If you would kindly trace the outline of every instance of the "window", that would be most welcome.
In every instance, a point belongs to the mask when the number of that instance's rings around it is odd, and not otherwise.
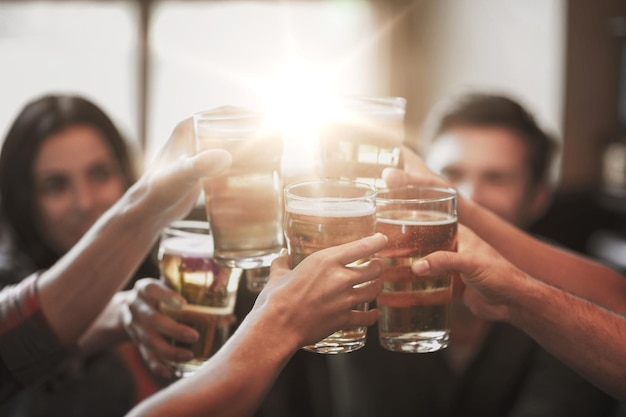
[[[384,94],[381,79],[381,49],[375,34],[376,24],[371,5],[365,1],[334,2],[314,1],[268,2],[237,1],[221,2],[192,3],[166,1],[157,3],[153,16],[153,24],[150,38],[152,59],[151,68],[152,79],[149,90],[150,115],[148,130],[148,154],[153,153],[167,137],[176,122],[198,111],[223,105],[236,105],[260,108],[271,98],[268,94],[285,94],[284,88],[291,89],[289,99],[298,100],[292,95],[299,91],[318,87],[315,70],[331,71],[328,81],[337,93],[368,94]],[[283,78],[274,79],[276,90],[266,88],[271,79],[280,74]]]
[[[70,92],[83,95],[100,105],[113,119],[131,141],[138,141],[137,76],[137,49],[136,8],[133,2],[17,2],[0,4],[0,89],[2,96],[0,103],[0,134],[4,137],[13,120],[26,102],[41,95],[52,92]]]

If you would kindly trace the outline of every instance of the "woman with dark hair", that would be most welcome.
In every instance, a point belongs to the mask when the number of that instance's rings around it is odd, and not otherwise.
[[[27,256],[35,269],[49,268],[67,248],[54,247],[54,243],[42,238],[46,233],[41,228],[36,198],[36,179],[32,170],[40,148],[50,137],[59,134],[77,126],[90,130],[101,139],[110,151],[112,175],[124,191],[135,181],[136,176],[126,143],[121,134],[107,115],[93,103],[81,97],[65,95],[47,95],[28,103],[14,121],[3,143],[0,155],[0,203],[1,215],[13,231],[16,248]],[[7,284],[3,273],[2,283]]]
[[[136,171],[126,142],[112,121],[97,105],[82,97],[70,95],[47,95],[27,103],[15,120],[4,140],[0,154],[0,287],[17,283],[34,272],[49,268],[74,245],[102,214],[112,206],[136,180]],[[105,335],[88,334],[91,338],[78,347],[81,352],[48,380],[23,392],[0,410],[0,414],[25,416],[46,415],[98,415],[107,416],[122,415],[146,394],[140,388],[149,393],[160,387],[146,371],[134,347],[128,343],[116,343],[129,340],[115,313],[109,321],[117,324],[105,330],[112,334]],[[158,275],[158,268],[148,257],[137,271],[128,288],[132,287],[138,277]]]

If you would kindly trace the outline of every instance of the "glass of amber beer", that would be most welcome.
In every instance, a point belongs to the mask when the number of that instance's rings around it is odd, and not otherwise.
[[[387,266],[382,276],[383,290],[375,302],[381,313],[378,323],[380,345],[391,351],[417,353],[436,351],[448,347],[450,328],[450,306],[452,294],[452,275],[415,276],[410,268],[414,261],[430,253],[441,250],[455,251],[457,247],[456,191],[449,188],[406,186],[379,192],[377,198],[377,231],[388,236],[388,245],[376,255],[383,259]]]
[[[376,189],[369,184],[343,180],[315,180],[293,183],[285,188],[285,212],[284,229],[292,269],[309,255],[322,249],[353,241],[374,234],[376,221],[375,210]],[[357,327],[338,331],[314,345],[304,347],[305,350],[321,353],[340,353],[353,351],[365,346],[367,327]],[[355,310],[364,311],[368,308],[367,304],[355,306]],[[368,261],[368,259],[362,259],[348,266],[358,265]]]
[[[280,168],[282,153],[282,140],[278,131],[270,129],[261,116],[251,111],[235,107],[222,107],[197,113],[193,117],[197,151],[213,148],[224,148],[232,154],[232,164],[223,175],[204,181],[205,204],[208,220],[211,226],[215,245],[215,258],[223,265],[247,270],[268,267],[283,248],[282,213],[282,183],[280,175]],[[257,284],[248,287],[262,287],[262,280]]]
[[[198,221],[178,221],[173,223],[162,232],[158,253],[158,257],[162,280],[186,299],[187,303],[182,309],[174,309],[163,303],[159,306],[162,312],[179,322],[194,328],[200,335],[199,341],[191,344],[171,340],[172,344],[189,349],[194,353],[193,360],[172,364],[178,377],[189,376],[222,346],[230,335],[232,325],[235,319],[233,314],[239,282],[242,273],[242,269],[226,267],[216,263],[213,257],[213,242],[208,222]]]
[[[319,135],[320,149],[320,163],[322,176],[326,178],[334,178],[351,179],[371,184],[379,188],[387,187],[382,179],[382,172],[386,167],[397,168],[401,165],[401,148],[404,138],[404,121],[406,101],[403,97],[355,97],[341,97],[330,120],[322,127]]]

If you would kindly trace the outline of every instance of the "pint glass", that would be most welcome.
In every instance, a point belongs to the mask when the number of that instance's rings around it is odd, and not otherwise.
[[[450,306],[452,294],[452,274],[417,276],[411,272],[411,264],[416,260],[430,253],[441,250],[455,251],[457,246],[456,190],[447,188],[408,186],[380,192],[377,198],[377,231],[388,236],[388,242],[384,250],[376,254],[385,261],[387,267],[382,275],[383,289],[376,301],[381,314],[378,321],[380,345],[391,351],[416,353],[437,351],[448,346],[450,327]]]
[[[178,221],[173,223],[163,231],[159,246],[158,257],[161,276],[165,283],[184,297],[188,303],[181,309],[174,309],[161,302],[160,310],[178,322],[194,328],[200,335],[199,341],[191,344],[171,341],[172,344],[189,349],[193,352],[194,356],[191,361],[172,364],[178,376],[186,376],[191,374],[223,345],[230,334],[235,319],[233,314],[240,277],[242,273],[241,269],[221,266],[213,258],[213,243],[208,223],[199,221]]]
[[[404,120],[406,100],[400,97],[345,97],[339,101],[337,110],[332,118],[322,129],[319,136],[321,156],[320,161],[322,177],[329,178],[350,179],[368,183],[379,188],[386,188],[381,176],[384,169],[389,167],[394,168],[400,167],[401,146],[404,139]]]
[[[284,227],[291,266],[293,268],[309,255],[322,249],[357,240],[375,233],[375,203],[376,189],[368,184],[341,180],[316,180],[291,184],[285,188],[285,214]],[[354,351],[364,346],[367,327],[356,327],[337,331],[314,345],[304,347],[305,350],[321,353],[338,353]],[[367,303],[354,307],[363,311],[367,309]],[[370,259],[362,259],[353,264],[357,265],[366,262]]]
[[[232,154],[232,164],[223,175],[204,181],[205,203],[208,220],[211,226],[215,244],[215,258],[225,266],[246,269],[266,268],[280,252],[283,246],[282,215],[282,184],[280,176],[280,168],[282,152],[282,140],[279,133],[268,128],[262,117],[250,111],[232,107],[222,107],[213,110],[197,113],[193,116],[196,141],[198,151],[213,148],[223,148]]]

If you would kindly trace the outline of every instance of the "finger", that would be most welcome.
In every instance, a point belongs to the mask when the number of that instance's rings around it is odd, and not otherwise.
[[[353,295],[354,306],[355,305],[372,301],[382,292],[383,284],[382,280],[376,279],[365,284],[354,288]]]
[[[405,171],[411,172],[414,171],[426,170],[428,169],[426,165],[422,159],[410,148],[406,145],[402,145],[401,150],[401,154],[402,164],[399,166],[403,166]]]
[[[440,186],[448,187],[449,186],[447,182],[433,173],[429,172],[422,173],[420,172],[411,172],[411,173],[394,168],[387,168],[383,171],[382,178],[389,188],[396,188],[408,185]]]
[[[191,159],[191,168],[198,177],[198,178],[215,176],[230,166],[232,162],[232,156],[228,151],[221,149],[208,149],[199,153]]]
[[[166,286],[163,282],[156,280],[143,285],[138,289],[140,296],[153,306],[157,307],[162,302],[172,309],[179,309],[186,304],[186,300],[182,295]]]
[[[166,362],[160,359],[151,351],[145,347],[139,346],[139,350],[142,357],[145,362],[152,373],[162,378],[167,379],[173,379],[175,375],[173,368]]]
[[[192,360],[194,355],[192,351],[184,347],[172,345],[169,341],[159,337],[154,337],[150,346],[151,350],[160,358],[163,360],[166,360],[174,362],[182,362]]]
[[[147,303],[144,299],[138,298],[137,300],[122,311],[123,315],[123,320],[127,328],[132,328],[141,342],[146,343],[156,334],[186,343],[192,343],[198,340],[199,336],[198,332],[194,329],[183,324],[179,323],[158,309]]]
[[[183,347],[173,345],[170,341],[158,333],[142,327],[132,325],[133,332],[137,338],[135,341],[138,345],[149,351],[160,360],[167,360],[176,362],[187,361],[193,358],[193,352],[190,350]]]
[[[430,254],[414,262],[411,266],[412,272],[417,275],[434,275],[449,272],[457,272],[465,274],[470,274],[473,268],[471,266],[467,261],[466,257],[461,253],[445,251],[439,251]]]
[[[164,337],[184,343],[195,343],[199,338],[199,333],[193,328],[178,322],[165,314],[157,312],[150,318],[148,323],[144,323],[144,327],[149,334],[158,334]]]
[[[370,326],[376,323],[380,315],[379,309],[372,309],[367,311],[361,311],[353,310],[348,313],[348,317],[347,322],[344,328],[363,326]]]
[[[384,269],[384,260],[377,258],[375,258],[364,264],[356,266],[349,267],[348,269],[354,273],[349,275],[347,282],[350,286],[355,286],[362,283],[378,279],[382,273]]]
[[[191,155],[195,154],[195,138],[193,130],[193,121],[191,117],[183,120],[176,125],[169,138],[163,147],[158,153],[156,161],[162,163],[182,155]]]
[[[387,242],[387,237],[380,233],[376,233],[376,234],[351,242],[316,252],[317,256],[325,257],[330,255],[330,258],[338,262],[343,265],[349,264],[363,258],[373,255],[383,249]]]

